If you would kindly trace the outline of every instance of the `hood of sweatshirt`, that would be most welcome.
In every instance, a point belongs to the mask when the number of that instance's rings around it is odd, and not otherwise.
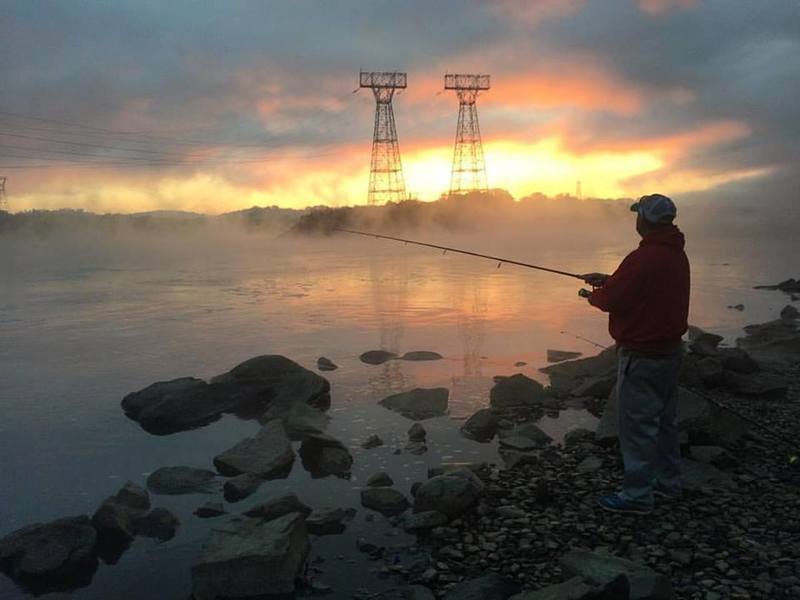
[[[674,225],[661,228],[651,232],[644,236],[639,245],[641,247],[651,245],[658,245],[667,246],[679,250],[683,250],[685,246],[685,238],[683,233]]]

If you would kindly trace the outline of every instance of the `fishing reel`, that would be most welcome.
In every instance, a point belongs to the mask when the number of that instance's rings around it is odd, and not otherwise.
[[[589,290],[584,288],[580,288],[582,289],[579,289],[578,294],[579,297],[588,299],[591,295],[592,291]]]

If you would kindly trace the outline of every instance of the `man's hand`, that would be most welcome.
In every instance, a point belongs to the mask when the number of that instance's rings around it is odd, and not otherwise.
[[[593,287],[602,287],[606,282],[610,275],[599,273],[589,273],[589,274],[580,275],[584,282],[585,282]]]

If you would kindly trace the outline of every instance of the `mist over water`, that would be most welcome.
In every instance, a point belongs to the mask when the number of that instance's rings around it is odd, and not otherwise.
[[[311,480],[298,461],[288,479],[267,482],[252,501],[261,501],[290,488],[311,506],[340,505],[359,507],[356,489],[374,472],[386,468],[404,493],[431,466],[447,460],[497,460],[496,446],[473,443],[457,434],[461,419],[486,406],[493,376],[521,372],[545,382],[540,372],[548,348],[596,353],[597,348],[559,332],[566,330],[603,344],[609,343],[605,317],[577,297],[578,280],[423,248],[344,235],[276,238],[234,228],[207,227],[167,234],[143,231],[62,231],[45,236],[13,235],[0,236],[0,365],[0,396],[4,417],[0,427],[0,448],[7,484],[0,489],[0,535],[32,522],[91,512],[129,478],[141,484],[147,473],[166,465],[210,466],[212,457],[257,429],[258,424],[227,417],[202,429],[163,437],[150,436],[123,415],[119,402],[124,395],[156,381],[191,375],[206,379],[258,354],[282,354],[313,370],[318,356],[330,357],[341,369],[325,375],[332,383],[331,433],[350,446],[355,458],[353,479]],[[752,285],[775,282],[795,275],[796,242],[789,236],[741,237],[733,230],[686,218],[687,249],[693,268],[691,323],[722,333],[731,344],[744,324],[771,319],[787,301],[780,293],[751,290]],[[569,214],[538,221],[495,220],[471,231],[453,232],[425,223],[403,232],[407,237],[496,255],[573,272],[611,271],[638,242],[630,212],[614,211],[615,218],[572,218]],[[189,593],[189,568],[210,526],[190,513],[211,496],[154,497],[155,504],[176,511],[183,523],[175,540],[161,544],[139,539],[116,567],[101,566],[92,585],[75,593],[78,598],[137,598],[134,581],[159,581],[175,598]],[[402,446],[410,421],[377,405],[379,400],[395,391],[442,385],[450,388],[450,416],[426,421],[430,451],[423,456],[391,455],[392,448]],[[354,537],[384,527],[365,522],[362,509],[346,534],[314,541],[314,552],[351,555]],[[359,362],[358,354],[378,347],[398,353],[432,349],[446,358],[421,364],[395,360],[375,367]],[[329,567],[324,580],[342,591],[366,571],[361,557]],[[567,426],[593,426],[589,413],[563,411],[560,420],[544,419],[540,425],[557,437]],[[383,448],[363,452],[357,443],[376,432],[388,443]],[[16,598],[20,593],[8,579],[1,578],[0,598]],[[250,505],[245,501],[231,509],[237,513]],[[726,308],[742,302],[744,313]]]

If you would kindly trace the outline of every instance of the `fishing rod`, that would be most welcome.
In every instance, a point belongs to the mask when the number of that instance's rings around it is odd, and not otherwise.
[[[740,412],[714,398],[699,391],[678,385],[678,387],[690,392],[720,409],[728,412],[768,433],[775,439],[783,444],[794,453],[797,449],[795,442],[774,431],[773,429],[759,421]],[[567,335],[586,342],[594,346],[606,350],[611,347],[600,344],[589,339],[569,331],[561,330],[560,333]],[[799,464],[800,458],[797,453],[789,456],[789,465]]]
[[[336,227],[333,231],[338,231],[353,234],[394,241],[442,250],[446,253],[450,252],[482,258],[498,262],[498,268],[504,263],[542,271],[569,277],[584,280],[583,276],[578,274],[551,268],[494,256],[451,247],[444,246],[380,234]]]

